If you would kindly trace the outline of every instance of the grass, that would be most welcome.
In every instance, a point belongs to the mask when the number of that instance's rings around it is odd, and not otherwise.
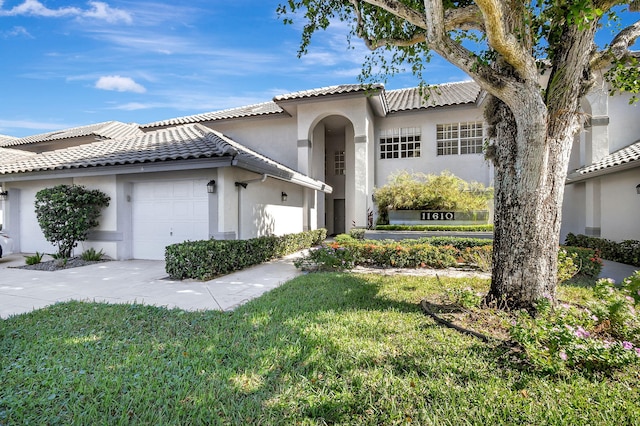
[[[553,424],[640,425],[640,368],[636,367],[604,376],[573,375],[557,377],[532,372],[502,345],[482,343],[477,339],[440,326],[423,314],[417,304],[423,297],[443,294],[445,289],[468,288],[485,292],[489,282],[478,279],[436,279],[421,277],[336,274],[310,274],[298,278],[232,312],[189,312],[138,305],[115,305],[69,302],[0,321],[0,424],[235,424],[330,424],[367,425],[418,424],[422,425]],[[561,287],[561,298],[580,296],[581,286]],[[479,331],[490,332],[495,322],[484,329],[482,320]]]

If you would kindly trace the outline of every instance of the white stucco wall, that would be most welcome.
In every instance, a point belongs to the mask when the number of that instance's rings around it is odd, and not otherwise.
[[[640,104],[629,105],[630,95],[626,94],[624,95],[617,95],[609,98],[609,124],[608,128],[609,132],[609,152],[612,153],[633,143],[640,140]]]
[[[586,220],[586,213],[585,209],[586,201],[585,182],[565,186],[565,192],[562,211],[562,223],[560,237],[560,244],[564,242],[568,233],[579,234],[585,234]]]
[[[636,185],[640,184],[640,167],[626,171],[612,174],[600,178],[601,194],[601,237],[616,241],[629,240],[640,240],[640,196],[636,192]]]
[[[45,188],[63,184],[73,184],[73,179],[50,179],[45,181],[37,181],[15,182],[6,185],[10,192],[18,190],[17,194],[11,194],[5,205],[8,211],[7,231],[10,231],[14,240],[14,250],[26,253],[54,253],[58,250],[46,240],[37,220],[35,212],[35,196],[38,191]]]
[[[207,125],[210,127],[221,132],[232,139],[248,147],[293,169],[297,169],[297,153],[295,149],[297,140],[296,118],[292,117],[268,117],[263,118],[234,120],[217,122]]]
[[[225,206],[232,208],[235,203],[237,215],[236,223],[239,219],[239,227],[234,230],[239,233],[239,239],[246,239],[269,235],[279,235],[303,232],[303,188],[280,180],[269,177],[263,182],[261,181],[262,175],[235,170],[231,176],[227,176],[227,180],[232,179],[235,190],[235,194],[229,193],[225,196]],[[245,188],[235,186],[235,181],[248,183]],[[282,201],[282,192],[287,193],[287,201]]]
[[[438,124],[442,124],[472,121],[483,121],[482,111],[475,107],[464,106],[458,107],[431,109],[427,113],[421,112],[395,114],[387,118],[379,119],[376,124],[376,140],[379,140],[380,130],[409,127],[420,127],[422,132],[421,154],[420,158],[386,159],[380,159],[379,144],[376,144],[376,171],[375,186],[379,187],[387,184],[389,176],[401,170],[424,173],[439,174],[446,170],[467,181],[477,181],[487,186],[492,185],[493,172],[489,162],[485,160],[483,154],[445,155],[437,156],[436,128]]]

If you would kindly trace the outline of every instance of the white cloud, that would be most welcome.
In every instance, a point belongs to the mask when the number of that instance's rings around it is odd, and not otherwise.
[[[153,104],[145,104],[136,102],[132,102],[130,103],[124,104],[111,108],[113,109],[129,111],[134,111],[148,109],[157,107],[159,105]]]
[[[120,9],[110,7],[107,3],[96,1],[88,1],[89,9],[84,10],[76,7],[62,7],[55,9],[50,9],[38,0],[24,0],[24,2],[10,9],[4,10],[0,10],[0,16],[15,16],[24,15],[42,17],[50,17],[54,18],[63,17],[91,18],[105,21],[111,23],[121,22],[132,23],[132,16],[127,12]],[[0,1],[0,9],[3,5],[3,2]]]
[[[77,124],[59,123],[49,123],[40,121],[20,120],[0,120],[0,129],[22,129],[37,130],[48,131],[69,128],[78,126]]]
[[[0,36],[4,38],[21,37],[32,39],[33,37],[27,30],[27,29],[21,26],[16,26],[11,29],[11,30],[4,32],[0,32]]]
[[[83,12],[82,16],[88,18],[94,18],[104,20],[110,23],[116,23],[121,21],[127,23],[132,23],[132,16],[126,11],[110,7],[107,3],[94,1],[88,3],[93,9]]]
[[[123,77],[116,75],[114,76],[104,76],[99,78],[95,85],[95,88],[105,90],[117,91],[122,92],[128,92],[143,93],[147,90],[141,85],[137,83],[132,79],[128,77]]]

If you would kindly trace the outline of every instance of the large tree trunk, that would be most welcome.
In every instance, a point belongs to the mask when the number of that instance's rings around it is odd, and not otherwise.
[[[496,141],[493,157],[495,168],[495,213],[492,285],[486,300],[489,304],[505,309],[525,309],[535,312],[535,302],[542,298],[555,299],[555,289],[557,281],[557,257],[561,219],[561,208],[568,163],[573,136],[566,133],[564,140],[551,140],[548,135],[548,118],[545,110],[532,105],[528,108],[520,108],[516,118],[509,107],[494,97],[486,112],[487,118]]]
[[[495,140],[495,211],[492,285],[486,301],[499,307],[508,309],[523,308],[535,313],[535,302],[544,297],[554,301],[557,282],[557,261],[563,197],[569,159],[574,138],[580,127],[582,120],[579,114],[579,100],[589,88],[588,59],[596,26],[589,28],[569,28],[563,34],[564,43],[558,45],[553,58],[554,63],[544,95],[535,82],[523,82],[507,96],[509,105],[493,97],[485,114]]]

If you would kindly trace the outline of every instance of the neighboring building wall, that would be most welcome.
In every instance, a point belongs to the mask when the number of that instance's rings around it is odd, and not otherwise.
[[[632,220],[627,220],[627,211],[635,218],[638,210],[630,207],[629,203],[638,203],[634,198],[623,195],[633,179],[628,177],[635,172],[631,171],[623,173],[615,173],[572,184],[566,186],[563,204],[563,215],[560,241],[563,242],[568,232],[617,240],[633,238],[624,234],[640,232],[640,224]],[[589,120],[584,129],[577,138],[572,150],[568,169],[569,173],[581,167],[593,164],[610,154],[635,142],[640,136],[640,107],[629,105],[630,94],[610,96],[606,87],[597,85],[582,101],[582,107]],[[635,169],[637,182],[631,186],[632,190],[640,181],[639,172]]]
[[[609,124],[608,128],[610,145],[608,153],[612,153],[631,144],[640,139],[640,103],[636,103],[634,106],[629,105],[630,95],[626,94],[622,95],[610,96],[607,98],[609,107]]]
[[[632,240],[640,240],[640,196],[636,191],[636,185],[640,184],[640,167],[626,171],[607,175],[600,178],[601,198],[601,237],[615,241]]]

